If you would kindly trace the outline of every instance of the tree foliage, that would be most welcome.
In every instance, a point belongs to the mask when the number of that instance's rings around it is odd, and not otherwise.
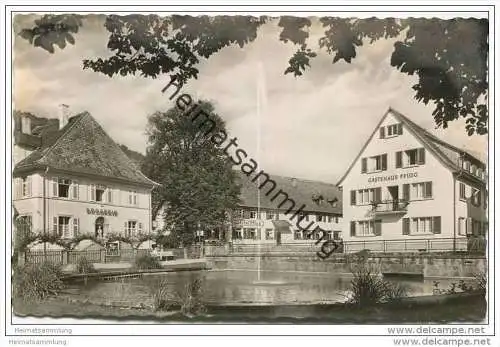
[[[205,136],[206,129],[181,111],[174,107],[165,112],[156,112],[148,118],[148,145],[142,169],[147,176],[162,185],[153,191],[153,200],[158,201],[169,211],[164,215],[166,227],[170,229],[175,238],[179,238],[184,245],[192,243],[197,229],[208,230],[222,226],[225,221],[225,212],[235,207],[238,201],[239,193],[239,187],[236,183],[236,177],[229,160],[223,150]],[[212,105],[207,102],[201,102],[200,107],[206,112],[210,114],[219,131],[225,130],[225,125],[222,119],[215,113]]]
[[[332,64],[342,61],[350,64],[356,57],[358,48],[364,44],[370,44],[382,39],[397,38],[391,58],[391,65],[404,74],[418,76],[418,82],[413,86],[415,99],[426,104],[430,102],[435,106],[433,116],[437,126],[447,128],[448,122],[461,118],[466,118],[466,130],[468,134],[486,134],[488,130],[487,92],[488,26],[488,19],[458,18],[448,20],[419,18],[397,19],[320,17],[319,21],[325,31],[318,41],[318,47],[333,56]],[[126,16],[108,15],[105,22],[105,29],[109,32],[108,49],[112,52],[111,56],[83,60],[83,67],[109,76],[139,74],[145,77],[155,78],[162,74],[173,76],[183,83],[198,76],[198,65],[202,59],[207,59],[224,47],[235,45],[242,47],[256,39],[259,27],[266,23],[275,23],[274,18],[243,16],[180,16],[160,17],[156,15],[130,15]],[[82,22],[82,17],[78,15],[47,15],[36,21],[34,27],[21,30],[20,35],[35,45],[53,53],[55,45],[64,48],[65,42],[74,43],[74,36]],[[310,66],[310,61],[317,56],[317,52],[310,48],[309,31],[312,23],[309,18],[284,16],[279,18],[278,25],[281,29],[278,40],[298,46],[297,50],[289,60],[283,73],[301,77]]]

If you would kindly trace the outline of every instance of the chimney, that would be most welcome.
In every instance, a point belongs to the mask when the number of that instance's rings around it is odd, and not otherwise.
[[[58,106],[60,106],[59,123],[59,129],[61,129],[68,123],[69,115],[69,106],[65,104],[62,104]]]

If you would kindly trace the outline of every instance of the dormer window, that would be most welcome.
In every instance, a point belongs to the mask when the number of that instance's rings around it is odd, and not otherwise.
[[[468,161],[463,161],[463,169],[467,171],[471,170],[470,169],[470,162]]]

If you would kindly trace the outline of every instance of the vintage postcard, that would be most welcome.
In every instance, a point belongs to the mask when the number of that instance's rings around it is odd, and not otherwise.
[[[493,324],[492,261],[491,161],[492,105],[490,99],[493,33],[488,8],[475,12],[344,12],[334,7],[324,12],[247,10],[230,12],[176,11],[26,11],[10,12],[11,33],[12,101],[5,132],[11,141],[6,180],[13,188],[6,214],[12,237],[5,247],[10,255],[12,320],[43,323],[44,319],[103,325],[149,322],[155,324],[318,324],[332,326],[331,334],[342,334],[342,325],[358,326],[390,325],[384,335],[444,335],[461,345],[487,345],[485,335]],[[421,327],[417,330],[396,330],[402,324]],[[436,324],[446,330],[431,330]]]

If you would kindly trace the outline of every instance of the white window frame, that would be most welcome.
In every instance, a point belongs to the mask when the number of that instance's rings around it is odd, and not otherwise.
[[[265,231],[265,239],[268,240],[274,240],[274,229],[270,228],[266,228]]]
[[[22,214],[17,217],[18,222],[19,221],[17,225],[23,227],[23,229],[24,230],[16,230],[16,232],[21,232],[26,235],[26,234],[31,235],[33,232],[33,223],[32,214],[28,214],[30,213],[26,214]],[[24,221],[21,225],[19,222],[24,219],[28,220],[26,221]],[[24,229],[25,226],[27,226],[29,230]]]
[[[385,137],[391,137],[399,135],[398,130],[398,124],[387,125],[387,136]]]
[[[364,221],[357,221],[356,226],[355,235],[358,236],[364,237],[365,236],[375,236],[375,222],[371,220],[368,220]]]
[[[142,223],[137,220],[127,220],[125,223],[125,231],[124,229],[125,235],[123,236],[130,237],[142,232]]]
[[[433,232],[433,227],[432,225],[433,221],[433,217],[412,217],[410,221],[410,234],[432,234]]]
[[[74,237],[73,232],[73,216],[69,215],[58,215],[53,217],[53,232],[55,232],[57,236],[59,236],[62,238],[66,238],[66,239]],[[65,220],[67,219],[67,224],[62,224],[61,221],[62,219]]]

